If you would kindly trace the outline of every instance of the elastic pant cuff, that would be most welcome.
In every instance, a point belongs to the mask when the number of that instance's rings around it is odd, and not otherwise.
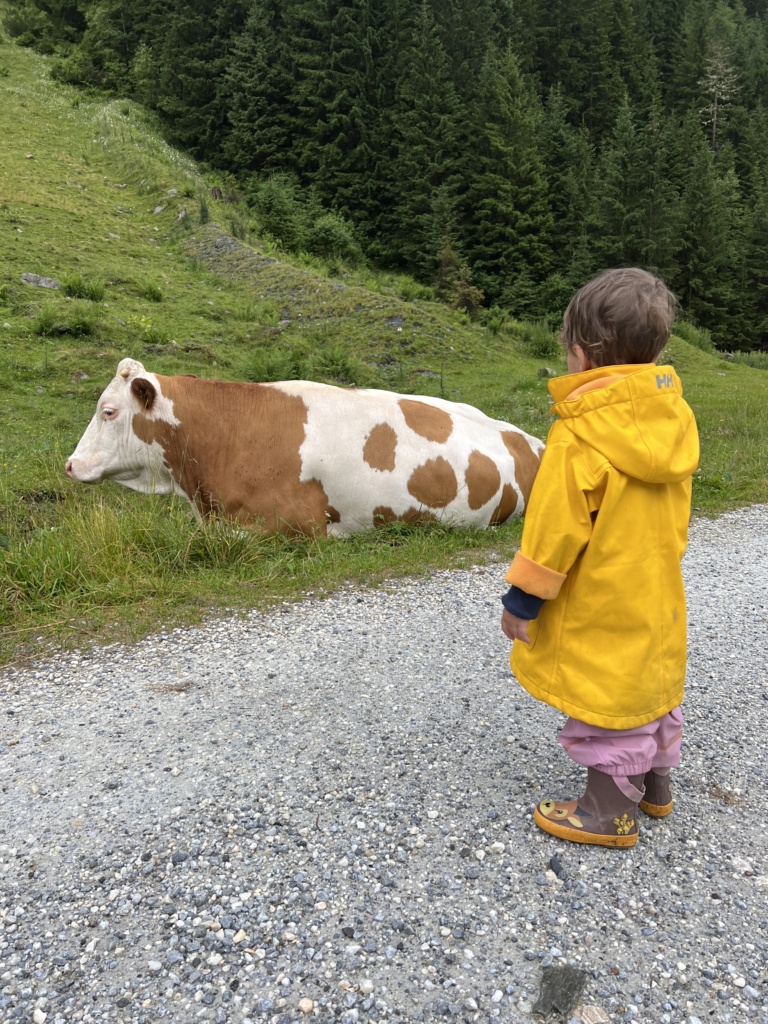
[[[643,775],[652,768],[651,758],[639,762],[631,763],[624,763],[617,765],[601,765],[603,764],[590,765],[587,767],[595,767],[597,770],[614,778],[638,775]]]

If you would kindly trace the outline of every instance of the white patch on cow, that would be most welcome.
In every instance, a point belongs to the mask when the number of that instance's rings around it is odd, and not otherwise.
[[[142,364],[136,360],[124,359],[119,363],[116,375],[99,398],[96,413],[66,464],[66,472],[74,480],[85,483],[97,483],[109,479],[142,493],[183,494],[165,464],[163,448],[156,442],[148,444],[137,437],[132,427],[134,415],[141,410],[141,405],[130,389],[132,380],[140,376],[151,382],[158,394],[148,417],[177,425],[172,403],[162,392],[159,381],[154,374],[146,372]]]
[[[459,491],[453,501],[442,508],[428,509],[440,521],[465,525],[487,526],[497,506],[506,483],[515,488],[520,508],[525,500],[515,476],[515,463],[503,441],[502,432],[517,431],[537,454],[543,449],[543,443],[508,423],[492,419],[474,407],[437,398],[406,396],[380,390],[330,390],[324,385],[299,380],[271,385],[290,395],[302,397],[307,409],[306,436],[299,452],[302,460],[301,481],[319,480],[331,506],[337,510],[341,520],[328,526],[329,535],[341,536],[372,527],[374,508],[387,507],[398,517],[419,506],[407,487],[413,471],[428,460],[439,457],[449,462],[456,476]],[[455,428],[444,442],[431,441],[409,428],[399,403],[402,398],[425,403],[450,414]],[[498,467],[501,481],[495,493],[478,509],[470,509],[465,479],[472,451],[486,455]],[[363,457],[365,441],[373,428],[383,423],[390,425],[397,437],[395,470],[384,474],[368,464]]]

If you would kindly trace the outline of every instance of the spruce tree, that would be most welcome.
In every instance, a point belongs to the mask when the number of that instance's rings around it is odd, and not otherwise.
[[[514,32],[519,24],[513,0],[475,0],[471,3],[461,0],[430,0],[434,17],[449,61],[451,79],[458,97],[464,102],[468,102],[476,96],[481,67],[490,46],[502,51],[515,42]]]
[[[584,250],[587,228],[591,220],[595,169],[595,159],[586,126],[573,126],[568,119],[568,104],[560,86],[551,89],[546,102],[539,132],[541,154],[544,158],[548,199],[552,215],[555,241],[552,250],[552,271],[559,273],[574,287],[581,284],[593,265],[590,259],[585,267]]]
[[[230,60],[223,74],[221,97],[227,113],[228,128],[224,140],[224,150],[230,166],[238,173],[266,173],[279,170],[297,171],[298,167],[296,148],[300,141],[289,98],[296,79],[290,31],[285,15],[286,5],[279,0],[252,0],[243,30],[233,38]]]
[[[437,245],[448,226],[440,212],[455,189],[452,170],[458,143],[458,103],[449,75],[447,59],[428,3],[421,2],[410,39],[403,45],[397,76],[397,86],[387,134],[391,138],[392,156],[387,168],[391,207],[385,223],[389,226],[386,241],[392,259],[428,281],[436,271]]]
[[[465,154],[468,183],[466,194],[461,199],[463,216],[462,238],[475,281],[490,301],[504,303],[518,315],[536,310],[534,286],[546,277],[551,265],[552,222],[543,163],[536,143],[541,112],[536,96],[521,74],[517,59],[510,48],[501,53],[491,48],[483,64],[474,116],[474,152]]]
[[[379,89],[376,20],[370,0],[339,0],[335,3],[321,1],[315,4],[301,4],[301,34],[296,61],[298,73],[294,92],[298,122],[303,130],[300,157],[302,176],[315,185],[322,200],[359,225],[363,233],[370,234],[376,219],[377,194],[382,180],[380,114],[377,98]]]
[[[158,0],[99,0],[84,7],[85,28],[77,48],[64,63],[56,76],[78,84],[93,85],[115,92],[130,93],[133,87],[131,67],[139,47],[153,41],[162,23],[163,10]]]
[[[685,169],[682,176],[680,245],[677,255],[678,270],[673,282],[673,287],[684,307],[700,324],[711,330],[717,344],[730,345],[731,317],[736,309],[736,299],[744,258],[743,228],[745,224],[739,183],[732,169],[719,170],[707,140],[703,135],[697,114],[692,112],[687,117],[678,140],[678,157]]]
[[[571,0],[542,0],[537,6],[538,71],[545,89],[559,85],[571,106],[571,116],[574,123],[583,122],[588,128],[594,141],[598,141],[611,131],[625,87],[622,75],[627,73],[627,60],[619,18],[627,10],[624,2],[615,3],[611,0],[586,0],[576,5]]]
[[[672,162],[675,158],[675,142],[677,131],[677,121],[664,113],[659,100],[653,105],[649,116],[642,128],[643,194],[643,223],[642,264],[660,275],[666,280],[672,280],[677,271],[677,256],[681,223],[681,195],[672,179],[671,170]]]
[[[764,180],[754,186],[753,201],[745,219],[746,229],[743,278],[741,283],[740,296],[743,312],[743,330],[740,336],[733,339],[732,348],[768,350],[768,181]]]
[[[677,53],[677,43],[686,10],[691,0],[644,0],[638,6],[637,13],[642,22],[653,49],[661,80],[665,82],[670,80]]]
[[[637,264],[669,277],[674,273],[678,221],[679,193],[669,178],[670,155],[669,146],[669,128],[658,104],[645,124],[636,117],[630,98],[625,95],[611,139],[606,142],[600,157],[595,198],[595,250],[604,265]]]
[[[612,266],[624,263],[642,264],[642,177],[641,154],[642,148],[631,102],[625,93],[611,137],[604,144],[598,166],[595,247],[601,263]]]
[[[226,105],[224,101],[223,76],[233,42],[243,25],[247,14],[245,0],[220,0],[212,11],[206,0],[174,0],[171,9],[166,12],[162,37],[155,46],[159,78],[158,109],[167,122],[169,139],[199,158],[219,164],[222,159],[222,147],[226,126]]]
[[[713,0],[690,0],[685,8],[677,37],[673,45],[672,66],[667,88],[667,102],[669,107],[677,111],[682,118],[693,109],[700,110],[703,106],[703,101],[700,83],[704,70],[704,59],[709,50],[710,40],[709,26]]]

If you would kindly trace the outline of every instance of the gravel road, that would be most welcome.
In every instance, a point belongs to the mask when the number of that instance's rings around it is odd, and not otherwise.
[[[545,836],[531,822],[536,797],[576,795],[582,775],[554,741],[562,716],[527,696],[511,676],[499,623],[504,563],[360,593],[354,591],[154,636],[142,642],[58,655],[0,676],[0,1021],[69,1024],[73,1022],[322,1022],[469,1021],[532,1022],[543,975],[558,964],[585,972],[581,1001],[548,1019],[575,1022],[768,1022],[768,885],[766,756],[768,616],[768,505],[693,524],[685,569],[689,596],[690,652],[685,761],[675,776],[675,812],[665,821],[645,818],[637,846],[628,851],[576,846]]]

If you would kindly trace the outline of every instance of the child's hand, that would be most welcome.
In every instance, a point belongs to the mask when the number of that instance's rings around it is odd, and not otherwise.
[[[507,637],[511,640],[518,639],[525,643],[531,643],[527,628],[530,620],[520,618],[512,614],[505,609],[502,615],[501,624],[502,630]]]

